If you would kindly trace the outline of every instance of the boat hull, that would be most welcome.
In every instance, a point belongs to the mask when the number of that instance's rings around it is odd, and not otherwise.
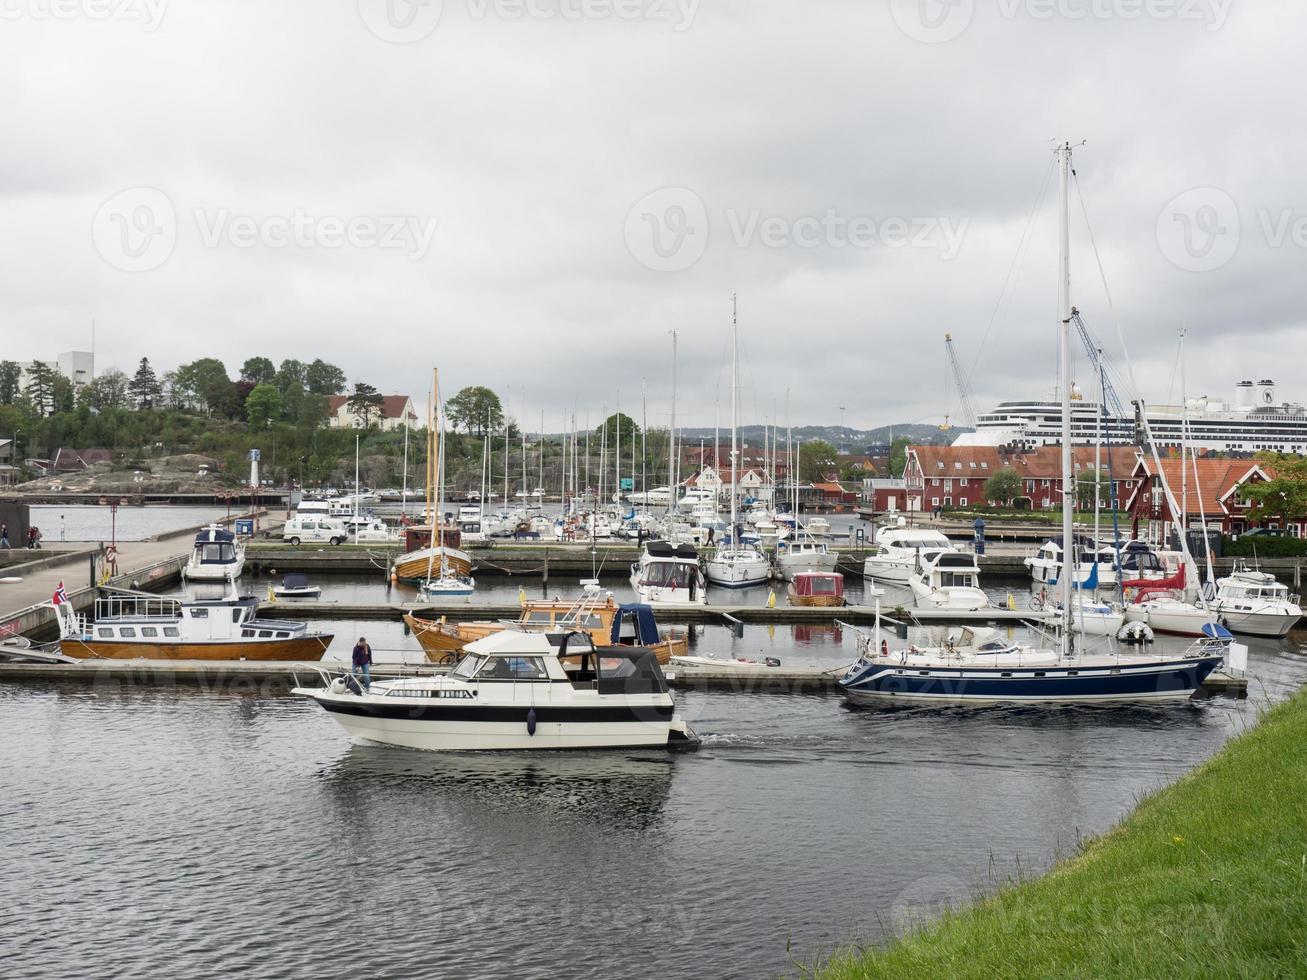
[[[426,654],[429,662],[443,662],[452,654],[461,653],[465,645],[506,629],[505,624],[497,622],[476,622],[451,624],[438,620],[426,620],[411,614],[405,614],[404,621]],[[646,644],[660,664],[666,665],[672,656],[682,655],[688,651],[688,634],[665,632],[657,643]],[[609,645],[611,633],[611,616],[608,622],[589,633],[595,646]]]
[[[905,559],[901,561],[890,559],[880,559],[873,556],[864,560],[863,577],[875,580],[904,585],[908,583],[915,562]]]
[[[828,595],[817,595],[799,596],[790,591],[788,597],[789,605],[803,607],[819,607],[823,608],[836,607],[842,607],[847,604],[844,596]]]
[[[418,582],[427,580],[431,572],[442,568],[442,557],[439,549],[425,548],[402,555],[395,560],[394,571],[398,579],[405,582]],[[471,556],[457,549],[445,548],[444,565],[455,574],[461,576],[470,575],[472,568]]]
[[[838,566],[839,552],[809,552],[781,555],[777,560],[777,568],[781,577],[786,580],[792,580],[795,574],[802,572],[835,572]]]
[[[72,638],[61,639],[60,647],[63,654],[80,659],[124,659],[226,661],[318,661],[323,657],[333,638],[329,633],[278,640],[234,640],[165,644]]]
[[[1221,661],[1219,657],[1204,657],[1177,661],[1094,667],[1072,665],[1034,669],[977,667],[969,665],[924,668],[882,661],[854,668],[838,682],[852,698],[907,700],[986,702],[1050,702],[1145,701],[1189,698]]]
[[[219,564],[187,564],[182,570],[183,577],[188,581],[205,582],[224,582],[239,578],[243,572],[243,559],[234,562]]]
[[[1261,613],[1222,608],[1217,604],[1213,610],[1219,622],[1232,632],[1247,635],[1274,638],[1284,638],[1302,617],[1279,612]]]
[[[401,702],[405,700],[331,695],[313,691],[298,691],[313,697],[352,737],[378,743],[428,751],[516,751],[615,748],[667,747],[674,713],[670,704],[651,704],[644,706],[547,706],[464,704],[449,701],[433,704],[381,704],[386,700]],[[535,714],[534,734],[529,730],[528,711]]]

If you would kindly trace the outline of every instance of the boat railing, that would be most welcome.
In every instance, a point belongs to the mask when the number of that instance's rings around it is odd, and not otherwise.
[[[95,603],[95,620],[130,618],[179,619],[181,614],[181,600],[171,597],[147,596],[135,594],[113,594],[97,597]]]

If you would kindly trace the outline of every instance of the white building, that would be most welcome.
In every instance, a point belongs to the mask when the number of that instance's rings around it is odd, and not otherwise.
[[[373,414],[372,422],[384,431],[393,431],[405,426],[414,431],[422,427],[410,396],[402,395],[385,395]],[[350,409],[348,396],[342,395],[329,396],[328,411],[329,427],[334,428],[363,428],[363,420],[355,415]]]
[[[94,379],[94,352],[78,351],[59,353],[57,360],[57,366],[60,373],[72,381],[75,389],[79,389]]]

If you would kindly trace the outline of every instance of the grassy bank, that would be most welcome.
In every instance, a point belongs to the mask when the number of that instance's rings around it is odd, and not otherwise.
[[[868,977],[979,976],[1307,976],[1307,752],[1307,691],[1269,711],[1256,729],[1231,741],[1220,754],[1171,786],[1148,797],[1118,828],[1085,844],[1078,856],[1059,863],[1044,877],[1005,889],[995,896],[881,949],[837,956],[818,973],[827,980]]]

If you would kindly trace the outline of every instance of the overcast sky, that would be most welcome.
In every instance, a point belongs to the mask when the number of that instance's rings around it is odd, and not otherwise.
[[[646,382],[651,423],[666,424],[671,382],[671,329],[680,332],[680,419],[711,426],[717,395],[728,418],[730,294],[739,293],[743,420],[782,416],[788,389],[794,423],[870,425],[939,420],[954,407],[942,336],[952,332],[983,411],[1002,397],[1045,394],[1054,380],[1056,308],[1053,138],[1088,141],[1075,155],[1079,183],[1144,396],[1155,402],[1179,395],[1173,376],[1178,330],[1187,327],[1189,392],[1229,396],[1237,379],[1275,377],[1286,396],[1305,399],[1307,223],[1302,70],[1307,4],[1257,0],[500,0],[170,3],[165,0],[0,0],[0,196],[0,315],[4,356],[28,361],[87,346],[94,317],[98,367],[130,368],[145,354],[161,369],[213,354],[235,373],[247,355],[330,360],[384,391],[423,395],[435,364],[448,394],[468,383],[492,386],[529,430],[620,405],[635,415]],[[1073,298],[1117,361],[1121,351],[1074,197]]]

